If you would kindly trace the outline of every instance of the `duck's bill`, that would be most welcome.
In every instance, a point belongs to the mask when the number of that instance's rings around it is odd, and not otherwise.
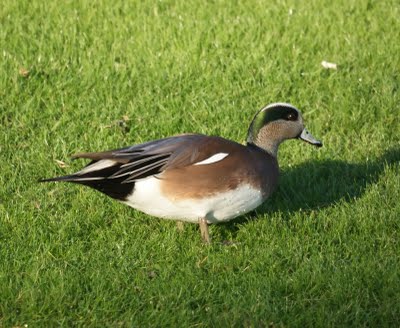
[[[315,139],[309,131],[308,131],[305,127],[299,136],[299,138],[313,145],[318,147],[322,147],[322,142],[318,140]]]

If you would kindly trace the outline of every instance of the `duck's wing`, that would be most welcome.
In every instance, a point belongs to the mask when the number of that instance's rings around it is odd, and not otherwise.
[[[86,153],[75,154],[72,158],[80,158],[91,159],[92,161],[80,171],[70,175],[40,180],[41,182],[54,181],[64,181],[80,183],[89,185],[95,181],[99,182],[103,180],[112,181],[119,184],[129,184],[141,179],[158,174],[168,169],[184,167],[198,163],[214,155],[216,145],[219,152],[237,146],[242,147],[238,144],[218,137],[210,137],[198,134],[186,134],[153,141],[133,146],[104,152]]]

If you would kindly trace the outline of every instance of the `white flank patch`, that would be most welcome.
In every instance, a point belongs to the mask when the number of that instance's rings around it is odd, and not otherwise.
[[[198,162],[192,165],[204,165],[214,163],[222,160],[230,154],[227,153],[218,153],[200,162]]]
[[[244,185],[234,190],[227,191],[213,196],[199,199],[176,200],[169,198],[162,194],[160,186],[161,180],[154,177],[138,180],[135,184],[134,192],[123,202],[132,207],[150,215],[167,219],[180,220],[190,222],[197,223],[199,218],[206,218],[209,223],[213,223],[227,221],[250,211],[259,206],[264,200],[260,191],[248,185]]]
[[[99,171],[108,167],[110,167],[116,164],[116,162],[112,160],[108,159],[103,159],[105,160],[101,160],[93,164],[86,167],[77,173],[79,175],[81,175],[96,171]]]

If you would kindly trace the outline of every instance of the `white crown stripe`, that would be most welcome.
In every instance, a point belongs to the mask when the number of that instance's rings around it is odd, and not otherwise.
[[[298,108],[297,108],[289,103],[279,102],[275,103],[270,104],[262,109],[262,111],[263,111],[270,108],[275,107],[280,107],[278,106],[285,107],[295,109],[297,111],[299,111]]]
[[[192,165],[205,165],[214,163],[222,160],[230,154],[227,153],[218,153],[200,162],[198,162]]]

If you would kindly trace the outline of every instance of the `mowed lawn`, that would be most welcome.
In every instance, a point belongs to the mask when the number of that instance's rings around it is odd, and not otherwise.
[[[27,1],[2,0],[0,13],[0,327],[39,327],[62,326],[93,327],[336,327],[345,326],[398,327],[400,323],[400,93],[400,3],[396,1],[353,0],[347,1],[165,1]],[[278,101],[291,102],[302,110],[310,131],[325,144],[320,150],[299,141],[287,141],[280,149],[281,180],[277,192],[258,210],[232,222],[210,227],[213,243],[208,247],[201,242],[197,226],[189,224],[180,232],[173,221],[165,221],[142,214],[88,188],[69,184],[38,184],[37,179],[70,173],[86,164],[68,159],[72,153],[111,149],[186,132],[218,135],[241,142],[245,140],[248,125],[255,112],[265,104]],[[323,68],[321,61],[337,64],[337,69]]]

